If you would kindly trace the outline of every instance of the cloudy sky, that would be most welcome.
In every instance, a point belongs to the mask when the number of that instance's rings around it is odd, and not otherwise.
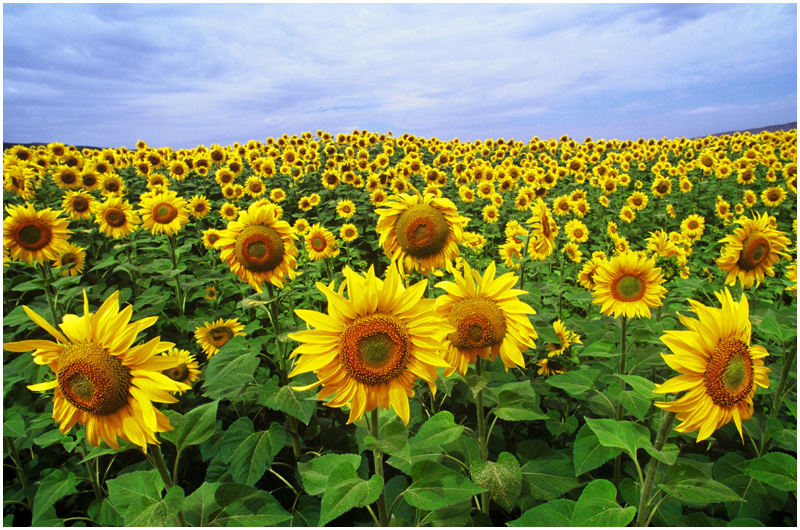
[[[466,141],[500,137],[526,141],[534,136],[620,139],[689,137],[796,121],[797,112],[797,4],[93,4],[7,4],[3,4],[3,138],[5,142],[61,142],[78,145],[133,147],[140,138],[152,146],[187,148],[320,130],[335,133],[360,129]]]

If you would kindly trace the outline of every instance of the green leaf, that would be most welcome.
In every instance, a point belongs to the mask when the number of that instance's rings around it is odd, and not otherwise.
[[[161,434],[164,438],[172,442],[180,453],[188,446],[201,444],[216,432],[216,418],[219,400],[195,407],[185,415],[172,411],[166,411],[174,430]]]
[[[657,396],[653,394],[652,390],[656,388],[655,383],[643,377],[634,375],[625,375],[615,374],[621,379],[631,386],[634,391],[642,396],[652,400],[656,398]]]
[[[39,527],[45,518],[49,518],[46,513],[48,509],[53,507],[57,501],[68,495],[77,493],[75,475],[71,472],[65,474],[61,469],[55,469],[41,481],[38,487],[34,498],[31,524]]]
[[[520,518],[507,522],[507,526],[514,527],[549,527],[554,528],[570,526],[574,510],[577,502],[567,499],[556,499],[534,507],[524,512]]]
[[[776,452],[770,452],[763,456],[746,462],[742,466],[742,471],[747,475],[752,477],[761,482],[769,485],[781,491],[796,491],[797,487],[797,461],[795,457],[784,453]]]
[[[616,501],[617,491],[612,483],[604,479],[599,479],[591,482],[586,486],[577,502],[572,515],[571,526],[586,526],[597,527],[604,526],[623,527],[628,525],[633,519],[636,513],[636,508],[632,506],[623,509]]]
[[[177,485],[168,490],[163,500],[149,505],[142,509],[130,510],[126,511],[124,519],[126,526],[133,527],[157,527],[174,526],[177,522],[176,518],[181,508],[184,501],[184,492],[182,488]]]
[[[680,452],[679,448],[676,444],[668,443],[663,446],[661,451],[656,451],[656,449],[650,445],[644,446],[644,449],[657,460],[670,466],[675,463]]]
[[[380,441],[370,435],[366,436],[364,440],[365,448],[369,450],[378,449],[387,454],[393,456],[397,456],[408,462],[409,466],[411,462],[411,453],[409,445],[409,432],[406,426],[398,421],[390,421],[382,429],[382,437]]]
[[[572,397],[581,398],[585,396],[585,394],[594,389],[594,382],[600,374],[600,370],[590,369],[585,369],[581,370],[577,370],[555,375],[547,379],[547,383],[555,387],[563,390]]]
[[[598,438],[588,425],[584,425],[577,433],[573,449],[573,460],[575,472],[575,476],[579,476],[585,473],[595,469],[620,454],[623,450],[603,446],[599,443]]]
[[[327,454],[322,456],[314,458],[308,462],[302,462],[298,464],[298,471],[301,477],[305,491],[311,495],[320,495],[324,493],[328,483],[328,478],[335,468],[345,462],[350,463],[355,470],[360,466],[362,459],[361,455],[353,454]]]
[[[505,384],[498,389],[498,404],[491,410],[498,418],[510,421],[528,421],[546,419],[547,415],[542,412],[539,407],[536,394],[529,381],[513,382]]]
[[[331,473],[328,480],[328,485],[322,497],[319,525],[323,526],[352,509],[365,506],[377,500],[383,489],[383,477],[377,474],[373,475],[368,481],[359,478],[355,467],[350,462],[341,462]]]
[[[3,433],[4,437],[19,438],[25,437],[27,434],[24,420],[20,414],[16,412],[6,412],[3,427]]]
[[[290,415],[298,419],[308,425],[316,409],[317,401],[314,393],[310,392],[297,392],[287,385],[280,388],[275,396],[274,405],[270,407]]]
[[[553,500],[567,492],[580,486],[579,480],[573,476],[573,470],[567,458],[560,459],[536,459],[529,461],[521,467],[521,472],[529,487],[531,497],[542,500]]]
[[[649,430],[644,426],[628,421],[618,421],[611,419],[604,419],[586,418],[586,422],[598,438],[599,443],[606,447],[621,449],[634,459],[637,449],[646,447],[651,445],[649,438]]]
[[[796,323],[792,323],[788,318],[781,313],[768,309],[764,314],[762,319],[757,328],[760,332],[764,332],[772,337],[780,344],[784,344],[797,335],[797,330]]]
[[[291,514],[285,511],[273,496],[267,492],[241,483],[223,483],[218,486],[215,495],[215,500],[222,510],[222,511],[212,516],[209,526],[246,526],[250,527],[273,526],[278,525],[292,519]]]
[[[254,485],[263,475],[275,456],[285,444],[285,431],[279,423],[273,421],[268,431],[253,432],[244,436],[248,425],[244,423],[237,425],[236,429],[231,433],[226,432],[222,442],[223,451],[230,466],[230,471],[235,481],[250,485]],[[238,420],[230,427],[233,427],[243,419],[250,420],[246,417]],[[248,426],[252,430],[252,421]]]
[[[114,479],[106,480],[110,500],[118,511],[125,517],[127,513],[136,511],[150,505],[161,501],[161,492],[165,486],[158,472],[154,470],[147,471],[137,471],[123,474]]]
[[[484,462],[478,459],[472,462],[470,469],[473,482],[478,486],[487,490],[491,497],[495,501],[507,511],[511,511],[519,499],[522,488],[522,474],[518,460],[511,454],[503,451],[499,456],[497,462]]]
[[[415,447],[438,447],[452,443],[461,435],[464,430],[464,426],[455,424],[453,413],[446,411],[442,411],[427,419],[414,437],[410,439],[410,444]]]
[[[243,390],[246,385],[254,382],[253,375],[259,363],[256,351],[245,349],[243,337],[234,337],[217,353],[210,358],[206,367],[203,387],[206,396],[212,399],[224,399],[233,400],[241,395]]]
[[[750,518],[737,518],[728,522],[726,526],[729,527],[762,527],[767,526],[760,521],[756,519]]]
[[[582,357],[589,356],[603,358],[614,357],[619,353],[617,344],[607,340],[598,340],[587,344],[581,351],[580,354]]]
[[[405,492],[404,498],[409,505],[425,510],[434,510],[446,507],[469,498],[485,491],[471,482],[468,478],[453,470],[435,462],[425,460],[413,464],[411,468],[412,483]]]
[[[668,494],[682,503],[689,506],[700,507],[713,503],[720,502],[736,502],[744,500],[731,489],[723,484],[710,479],[687,479],[674,484],[659,484],[658,486]]]
[[[209,518],[212,513],[219,510],[220,508],[215,499],[215,495],[220,483],[213,483],[205,482],[183,501],[183,512],[188,524],[195,527],[208,526],[209,522]]]
[[[625,409],[627,411],[638,419],[643,420],[649,411],[651,404],[651,398],[645,397],[634,391],[626,391],[619,392],[618,399]]]

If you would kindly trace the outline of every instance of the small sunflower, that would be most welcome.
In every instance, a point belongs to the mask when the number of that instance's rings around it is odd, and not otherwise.
[[[217,299],[219,295],[215,286],[206,286],[205,289],[205,293],[204,299],[207,300],[213,301]]]
[[[659,176],[654,179],[651,189],[652,193],[656,196],[662,198],[671,193],[672,187],[672,183],[671,179],[667,177]]]
[[[579,220],[574,219],[567,223],[564,229],[565,233],[571,241],[578,243],[582,243],[587,241],[589,236],[589,231],[585,224]]]
[[[498,355],[507,370],[516,366],[525,367],[522,351],[535,348],[536,331],[531,324],[528,316],[536,313],[531,307],[519,300],[519,296],[528,293],[522,290],[512,289],[518,278],[510,272],[495,278],[496,266],[492,260],[482,276],[465,262],[463,275],[457,271],[453,271],[455,282],[440,282],[435,286],[447,292],[437,298],[435,309],[438,314],[449,321],[455,331],[447,335],[444,342],[444,357],[450,366],[445,371],[445,377],[457,371],[465,376],[468,365],[476,362],[478,357],[492,361]]]
[[[123,180],[117,175],[112,174],[102,178],[100,185],[101,191],[104,196],[118,197],[126,194],[126,189]]]
[[[664,281],[661,270],[654,265],[654,260],[649,260],[631,252],[627,252],[615,256],[598,268],[593,278],[595,285],[593,290],[594,304],[600,305],[602,314],[613,314],[614,318],[622,314],[627,317],[644,316],[650,319],[650,309],[661,306],[666,290],[662,285]]]
[[[578,275],[578,281],[586,290],[592,291],[595,287],[594,276],[597,272],[598,268],[600,268],[606,260],[605,258],[597,257],[593,256],[591,260],[584,264]]]
[[[232,221],[236,219],[239,212],[238,207],[231,203],[225,203],[220,209],[220,215],[224,220]]]
[[[86,439],[94,446],[98,446],[101,438],[112,448],[118,449],[117,436],[140,446],[145,453],[148,443],[159,444],[154,433],[172,430],[169,419],[154,406],[152,402],[171,403],[177,401],[169,393],[187,389],[186,385],[173,381],[160,372],[176,365],[175,360],[156,355],[174,345],[157,337],[144,344],[132,346],[139,333],[154,324],[158,317],[150,317],[131,323],[132,305],[119,311],[118,292],[113,293],[94,314],[90,312],[88,299],[84,290],[84,316],[65,315],[58,331],[43,318],[25,306],[22,306],[30,318],[58,341],[32,340],[3,344],[4,349],[15,352],[33,351],[34,363],[48,366],[57,375],[55,380],[28,386],[33,391],[55,390],[53,398],[53,417],[59,424],[59,431],[66,434],[77,422],[86,425]]]
[[[82,191],[77,191],[68,190],[65,195],[62,201],[62,206],[72,219],[89,219],[91,216],[91,206],[95,199],[90,195]]]
[[[74,168],[66,166],[59,166],[56,170],[52,172],[52,178],[58,187],[64,189],[73,189],[81,185],[80,172]]]
[[[580,249],[579,245],[573,242],[567,242],[562,249],[562,251],[568,259],[570,259],[572,262],[579,263],[582,261],[582,253]]]
[[[216,243],[221,239],[222,232],[220,230],[209,228],[203,232],[202,240],[204,247],[208,249],[215,248]]]
[[[270,200],[275,203],[280,203],[286,199],[286,195],[283,189],[279,188],[276,188],[270,191]]]
[[[533,216],[526,221],[531,226],[528,247],[528,253],[533,259],[542,260],[551,254],[555,249],[555,239],[558,234],[559,229],[545,203],[539,198],[532,208]]]
[[[72,232],[68,229],[69,219],[60,217],[61,210],[54,211],[49,208],[37,211],[32,205],[26,203],[26,207],[15,205],[7,205],[6,210],[9,215],[3,222],[3,247],[8,249],[11,258],[15,261],[25,261],[31,266],[35,260],[43,265],[45,260],[50,261],[68,250],[68,238]]]
[[[83,272],[86,252],[84,248],[68,242],[68,249],[64,252],[58,255],[55,260],[53,266],[57,269],[68,265],[68,267],[60,273],[63,276],[75,276]]]
[[[761,197],[762,203],[766,206],[770,207],[774,207],[778,206],[783,203],[786,198],[787,194],[785,190],[780,186],[768,188],[762,192]]]
[[[791,242],[784,233],[773,228],[770,224],[768,215],[756,213],[753,219],[743,217],[736,221],[742,226],[735,229],[734,233],[726,236],[720,242],[725,244],[720,258],[716,260],[718,266],[727,274],[726,285],[734,285],[737,277],[745,289],[749,289],[755,281],[757,286],[764,280],[765,275],[774,276],[773,265],[779,262],[781,256],[789,257],[784,251]]]
[[[163,193],[141,201],[139,211],[142,218],[142,227],[145,229],[150,229],[153,234],[162,233],[168,236],[176,234],[189,220],[186,200],[178,196],[176,192],[170,191],[164,191]]]
[[[740,302],[735,302],[729,290],[714,293],[721,303],[721,308],[708,307],[694,300],[688,300],[699,320],[680,315],[680,321],[689,329],[682,331],[666,331],[661,339],[671,350],[673,354],[662,354],[664,361],[672,368],[682,374],[656,387],[652,392],[661,394],[688,391],[682,398],[669,402],[654,402],[657,407],[677,413],[677,419],[683,422],[675,428],[680,432],[698,431],[697,442],[704,440],[725,424],[733,421],[744,443],[741,421],[751,418],[753,411],[753,397],[758,386],[769,388],[768,371],[763,360],[769,354],[764,347],[750,344],[751,330],[748,301],[743,294]]]
[[[298,203],[298,208],[303,211],[309,211],[313,206],[311,199],[309,197],[303,196],[305,197],[301,197]]]
[[[547,343],[545,347],[548,352],[548,357],[559,356],[563,354],[572,344],[582,344],[580,337],[577,333],[566,329],[565,323],[558,319],[553,324],[554,330],[559,340],[559,343]]]
[[[95,215],[95,221],[100,227],[100,231],[106,235],[114,238],[125,237],[137,229],[141,221],[138,215],[133,209],[129,202],[116,196],[111,196],[103,203],[97,202],[93,203],[92,210]]]
[[[350,406],[349,424],[378,407],[385,409],[392,407],[406,425],[410,417],[408,398],[413,396],[416,378],[423,378],[434,393],[438,367],[448,367],[438,353],[441,342],[451,327],[433,311],[434,301],[423,298],[427,283],[426,279],[405,289],[398,269],[393,264],[388,270],[385,282],[376,277],[372,266],[363,277],[345,266],[344,272],[347,297],[320,283],[315,285],[328,298],[328,314],[302,309],[295,310],[296,314],[314,328],[290,334],[290,338],[301,343],[290,355],[297,360],[289,377],[308,372],[314,372],[319,381],[296,389],[302,391],[321,386],[317,396],[318,401],[330,398],[324,405],[331,407]]]
[[[540,368],[536,371],[538,375],[543,375],[547,377],[558,374],[562,374],[566,372],[566,368],[561,362],[556,359],[545,358],[537,361],[537,366]]]
[[[356,212],[355,206],[353,202],[345,199],[338,202],[336,207],[336,211],[339,216],[344,219],[350,219]]]
[[[216,354],[229,340],[236,336],[246,336],[243,330],[245,326],[239,323],[237,318],[225,320],[221,318],[214,322],[204,322],[204,326],[196,328],[195,333],[195,338],[198,344],[206,355],[209,358]]]
[[[190,215],[199,219],[204,217],[210,213],[211,209],[210,201],[203,195],[194,195],[188,202],[187,208]]]
[[[297,238],[291,226],[285,221],[277,220],[275,209],[272,205],[260,205],[252,204],[248,209],[240,212],[237,220],[229,222],[216,246],[221,252],[220,257],[240,279],[247,282],[259,292],[262,292],[262,284],[266,281],[282,288],[284,278],[295,279],[298,252],[294,242]]]
[[[696,240],[700,238],[704,232],[705,228],[705,218],[699,215],[691,214],[681,222],[681,233],[692,240]]]
[[[175,366],[163,370],[162,374],[174,381],[181,383],[190,387],[193,382],[199,379],[200,374],[199,365],[194,355],[190,355],[189,351],[177,348],[172,348],[167,351],[161,353],[162,356],[166,356],[179,363]],[[183,389],[176,391],[179,395],[183,393]]]
[[[448,268],[452,260],[459,255],[458,244],[463,241],[463,231],[469,219],[460,215],[454,203],[447,198],[437,198],[427,194],[423,196],[403,194],[393,196],[385,203],[386,208],[375,209],[380,216],[376,229],[380,236],[379,243],[391,260],[399,263],[402,271],[418,271],[426,273],[442,267]]]
[[[305,235],[305,247],[311,261],[316,261],[331,257],[336,245],[336,240],[333,234],[326,228],[317,223],[313,225]]]
[[[648,202],[648,198],[646,194],[642,192],[638,191],[634,191],[628,198],[625,204],[636,211],[641,211],[647,206]]]
[[[483,219],[486,223],[492,224],[498,222],[499,218],[499,212],[497,207],[493,204],[489,204],[484,207],[482,211]]]
[[[343,225],[340,230],[340,237],[343,241],[350,242],[356,240],[359,236],[357,228],[354,224],[349,223]]]
[[[303,236],[310,230],[311,226],[307,220],[303,218],[298,218],[293,225],[293,229],[296,234]]]

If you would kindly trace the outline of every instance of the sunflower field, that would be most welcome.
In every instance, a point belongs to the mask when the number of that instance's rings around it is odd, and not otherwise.
[[[3,523],[14,526],[796,526],[797,486],[797,144],[796,131],[637,141],[560,139],[449,141],[355,130],[350,134],[308,133],[231,145],[176,149],[138,143],[135,149],[16,145],[4,151],[3,302]]]

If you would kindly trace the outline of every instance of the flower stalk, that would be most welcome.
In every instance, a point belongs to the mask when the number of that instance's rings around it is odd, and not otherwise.
[[[650,497],[656,475],[658,471],[659,462],[656,458],[651,456],[645,474],[645,481],[641,490],[640,501],[635,524],[638,527],[647,526],[652,517],[652,514],[648,517],[651,501]],[[671,429],[676,413],[670,411],[661,415],[661,422],[654,446],[655,451],[661,451]]]
[[[377,501],[378,505],[378,519],[381,527],[385,527],[389,526],[389,522],[387,512],[385,493],[385,481]],[[380,440],[379,408],[377,407],[371,411],[370,433],[376,440]],[[384,479],[383,458],[383,452],[376,446],[373,450],[375,473]]]

